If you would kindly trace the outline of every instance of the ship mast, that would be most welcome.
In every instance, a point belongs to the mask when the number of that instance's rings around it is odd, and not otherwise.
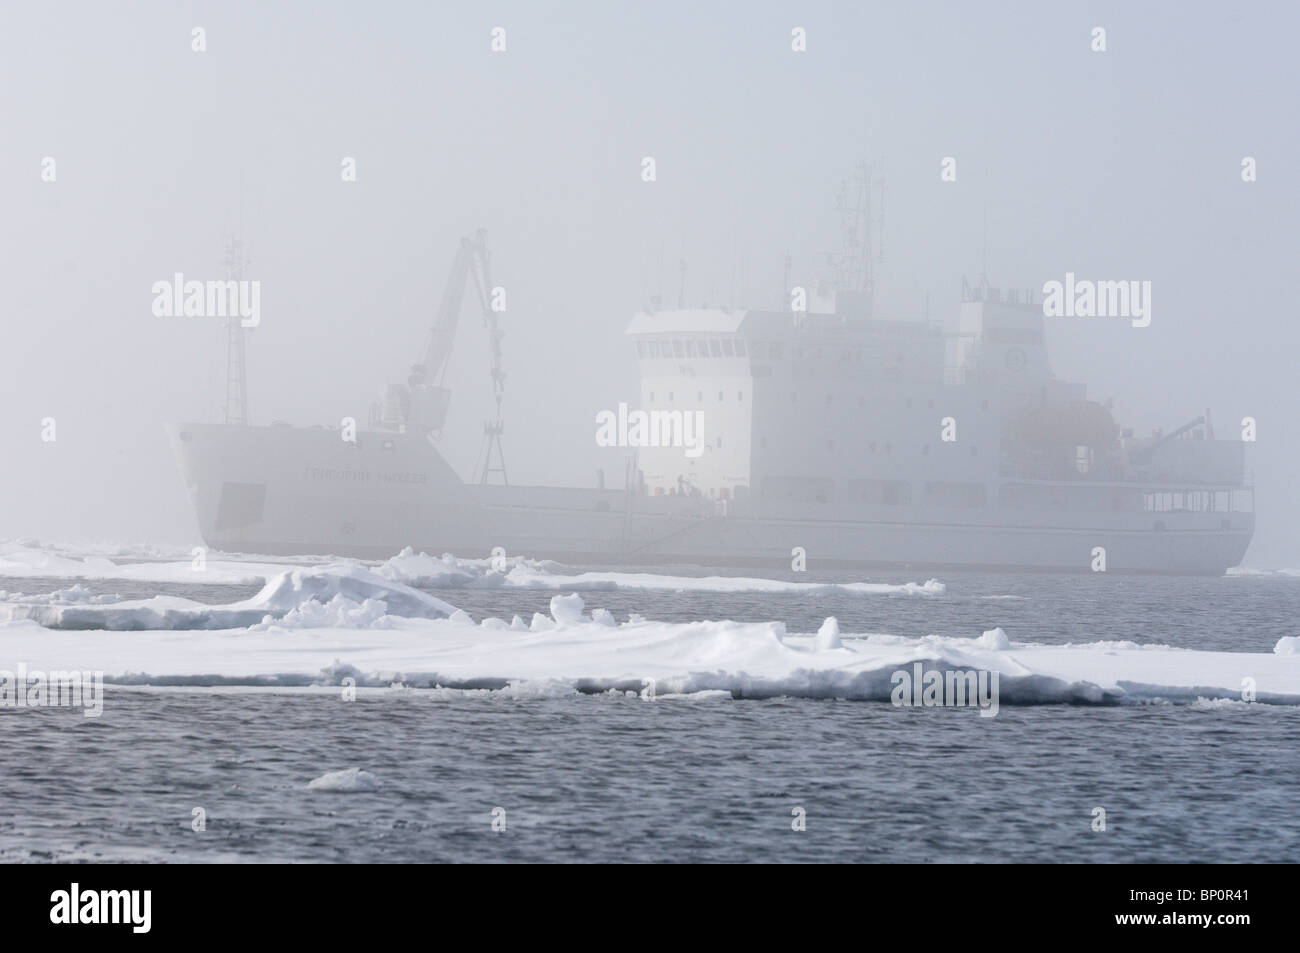
[[[834,284],[837,294],[849,306],[846,310],[856,312],[863,316],[872,316],[874,309],[875,279],[873,268],[872,225],[872,181],[875,170],[875,164],[862,159],[857,164],[851,177],[843,182],[836,203],[841,221],[842,251],[830,259],[834,267]],[[882,181],[881,206],[883,211],[883,185]]]
[[[244,327],[239,314],[227,318],[226,397],[224,411],[226,425],[246,426],[249,422],[247,399]],[[223,263],[225,278],[229,281],[241,281],[244,277],[246,262],[243,255],[242,241],[232,236],[227,243]]]

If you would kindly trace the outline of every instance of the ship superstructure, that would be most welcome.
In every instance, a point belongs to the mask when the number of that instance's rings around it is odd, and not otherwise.
[[[1050,369],[1042,304],[1026,293],[965,284],[955,335],[928,323],[877,316],[863,272],[805,310],[649,309],[634,316],[626,330],[640,370],[639,389],[622,399],[619,444],[608,449],[617,485],[571,488],[508,484],[501,450],[502,332],[489,303],[486,243],[481,233],[462,242],[423,363],[413,367],[405,383],[388,387],[366,430],[346,442],[335,428],[196,424],[174,427],[173,437],[206,543],[222,550],[287,554],[326,553],[384,558],[409,545],[429,552],[485,555],[493,550],[587,564],[684,563],[715,568],[789,564],[795,551],[819,566],[1031,569],[1218,574],[1241,561],[1254,530],[1253,492],[1246,482],[1243,442],[1215,439],[1209,412],[1167,433],[1139,439],[1117,425],[1108,406],[1089,399],[1085,385],[1059,380]],[[487,423],[479,473],[464,483],[445,462],[437,447],[450,396],[441,384],[466,281],[472,277],[488,329],[497,418]],[[628,439],[627,408],[692,441]]]

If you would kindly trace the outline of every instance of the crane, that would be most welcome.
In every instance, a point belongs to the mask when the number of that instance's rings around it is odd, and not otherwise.
[[[1208,421],[1206,416],[1201,416],[1156,439],[1151,443],[1136,449],[1130,454],[1131,461],[1135,464],[1144,464],[1149,462],[1158,448],[1178,438],[1183,434]]]
[[[405,384],[390,384],[386,390],[378,423],[385,428],[404,431],[409,427],[429,435],[440,434],[445,424],[451,393],[442,383],[453,347],[467,282],[472,281],[489,338],[490,372],[496,417],[484,424],[485,443],[481,482],[486,483],[490,474],[497,473],[507,482],[500,439],[503,428],[501,413],[505,376],[502,364],[502,330],[493,297],[497,290],[491,285],[490,260],[484,229],[479,229],[474,235],[462,238],[436,312],[422,363],[412,366]],[[499,465],[491,465],[494,453]]]

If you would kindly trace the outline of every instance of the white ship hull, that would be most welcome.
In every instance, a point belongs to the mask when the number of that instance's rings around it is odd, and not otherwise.
[[[188,424],[172,428],[172,437],[205,544],[224,551],[289,555],[328,554],[385,559],[407,546],[433,553],[486,556],[499,546],[508,554],[594,565],[685,564],[715,568],[757,566],[790,567],[795,549],[805,552],[808,567],[1072,571],[1095,572],[1097,548],[1104,549],[1107,572],[1218,575],[1241,562],[1254,530],[1252,512],[1004,510],[994,506],[966,509],[917,505],[896,506],[756,499],[719,501],[691,496],[649,496],[611,489],[465,485],[426,439],[411,433],[363,432],[350,444],[332,429]]]

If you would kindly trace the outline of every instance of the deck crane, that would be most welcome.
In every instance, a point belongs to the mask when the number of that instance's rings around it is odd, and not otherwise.
[[[1207,422],[1207,416],[1201,416],[1164,435],[1156,438],[1150,443],[1131,451],[1130,459],[1134,464],[1141,465],[1150,462],[1156,450],[1162,446],[1175,440],[1184,434]]]
[[[377,423],[389,429],[404,431],[410,428],[428,435],[439,435],[445,424],[451,393],[443,384],[457,329],[467,281],[471,278],[489,336],[490,370],[495,408],[494,420],[485,422],[480,483],[487,483],[490,474],[499,474],[504,482],[508,482],[501,445],[502,423],[501,413],[505,376],[502,366],[502,331],[493,298],[494,291],[490,278],[490,259],[484,230],[480,229],[473,235],[462,238],[438,307],[422,363],[412,366],[405,384],[389,384]]]

